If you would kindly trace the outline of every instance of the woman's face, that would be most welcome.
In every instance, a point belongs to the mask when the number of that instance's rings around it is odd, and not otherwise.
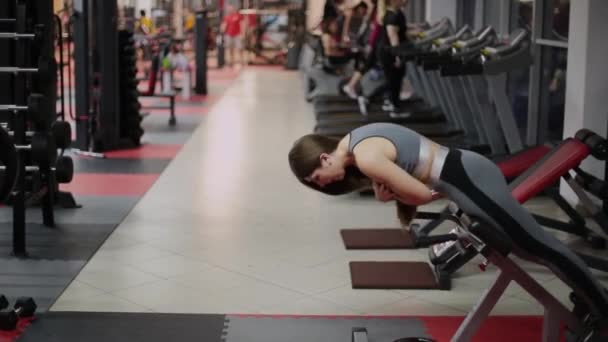
[[[319,167],[308,177],[305,180],[309,182],[314,183],[320,187],[324,187],[329,184],[333,182],[339,181],[344,179],[345,173],[343,166],[336,162],[335,158],[328,154],[323,154],[320,156],[321,162],[321,166]]]
[[[336,20],[332,20],[329,24],[329,29],[330,33],[335,34],[338,32],[338,25]]]

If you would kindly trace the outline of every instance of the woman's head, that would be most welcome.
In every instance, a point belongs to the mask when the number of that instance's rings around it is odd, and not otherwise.
[[[365,1],[362,1],[356,5],[353,10],[355,16],[359,17],[363,17],[366,16],[367,12],[369,7]]]
[[[409,1],[407,0],[386,0],[386,6],[387,6],[395,8],[399,8],[406,7]]]
[[[354,167],[346,165],[345,159],[340,157],[335,153],[340,139],[317,134],[309,134],[297,140],[290,151],[288,157],[290,166],[292,171],[298,180],[303,184],[313,189],[332,195],[340,195],[359,190],[369,185],[369,180],[364,176]]]
[[[225,10],[226,8],[226,14],[229,15],[235,13],[237,10],[235,6],[231,4],[227,4],[229,5],[226,5]]]
[[[331,17],[324,19],[321,25],[321,26],[323,33],[329,34],[331,35],[335,35],[339,34],[339,31],[338,18],[334,17]]]

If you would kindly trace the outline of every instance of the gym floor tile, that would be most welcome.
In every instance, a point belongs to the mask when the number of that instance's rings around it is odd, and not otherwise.
[[[134,314],[130,313],[110,313],[76,312],[67,313],[59,312],[51,312],[40,315],[40,320],[33,323],[20,338],[19,341],[34,341],[57,342],[74,341],[105,342],[109,341],[118,342],[144,341],[149,342],[184,341],[221,342],[226,318],[222,315],[198,315],[143,313]],[[100,299],[108,298],[101,295]],[[125,309],[129,306],[124,304]]]
[[[388,315],[411,316],[419,315],[440,316],[464,316],[470,309],[464,309],[454,308],[446,305],[435,303],[414,297],[408,297],[389,304],[381,305],[368,309],[366,312],[362,312],[362,314],[377,315]]]
[[[187,287],[171,280],[163,280],[139,286],[117,291],[113,291],[112,295],[143,306],[149,307],[156,312],[175,313],[214,313],[218,314],[235,312],[249,311],[253,309],[240,299],[232,297],[228,294],[223,294],[216,292],[204,294],[198,290]]]
[[[457,287],[458,292],[456,296],[452,291],[413,290],[409,291],[398,291],[401,293],[408,293],[411,297],[460,310],[466,312],[470,310],[478,301],[482,292],[480,289],[468,287]],[[506,295],[503,295],[491,313],[493,315],[543,315],[543,309],[531,301]]]
[[[155,143],[171,145],[180,144],[184,144],[192,137],[192,132],[184,131],[186,132],[157,132],[147,130],[142,139],[142,143],[155,142]]]
[[[397,292],[388,290],[380,290],[368,289],[364,290],[354,289],[349,285],[336,288],[313,296],[313,297],[355,309],[359,312],[365,312],[375,307],[385,304],[389,305],[401,299],[403,299],[407,296]]]
[[[520,317],[515,317],[493,316],[486,320],[472,341],[477,342],[483,342],[487,341],[498,342],[527,341],[538,341],[542,340],[542,318],[526,316]],[[449,341],[457,330],[462,321],[462,317],[420,317],[427,329],[427,332],[438,341]]]
[[[120,262],[131,265],[140,270],[165,279],[172,278],[184,275],[201,274],[205,274],[214,268],[204,262],[178,255],[167,255],[143,262],[126,260],[124,258],[120,258]]]
[[[170,159],[128,159],[124,158],[114,159],[109,158],[103,159],[83,157],[78,157],[74,159],[74,168],[76,173],[96,173],[141,174],[160,174],[170,162]]]
[[[74,300],[85,299],[105,294],[106,292],[85,283],[78,281],[73,281],[70,287],[65,290],[62,294]]]
[[[61,260],[88,260],[108,236],[116,226],[115,224],[75,224],[57,223],[57,226],[53,228],[46,227],[39,223],[28,223],[26,227],[26,232],[27,250],[31,258],[36,259]],[[0,256],[10,257],[12,250],[12,234],[13,226],[11,222],[0,223]]]
[[[139,159],[173,159],[181,149],[182,145],[178,144],[170,145],[162,145],[149,143],[134,149],[129,149],[105,152],[106,158],[114,159],[116,158]]]
[[[210,108],[206,106],[197,105],[199,106],[181,106],[176,109],[176,115],[178,121],[181,116],[202,116],[207,114]],[[148,109],[144,111],[152,115],[166,115],[166,110],[158,109]]]
[[[121,222],[124,218],[137,202],[139,198],[135,197],[122,196],[116,197],[105,197],[82,195],[76,195],[75,199],[80,208],[55,208],[55,221],[57,225],[70,224],[78,225],[97,224],[105,224],[116,225]],[[41,207],[32,207],[27,209],[26,214],[26,223],[42,223]],[[12,222],[12,207],[2,207],[0,210],[0,222]]]
[[[166,118],[159,115],[150,115],[145,117],[142,123],[145,133],[149,132],[157,132],[176,133],[191,132],[195,131],[198,126],[205,118],[201,116],[195,116],[191,115],[177,118],[177,122],[175,126],[168,125],[168,115]]]
[[[135,245],[127,246],[120,248],[106,248],[103,246],[97,251],[97,255],[102,258],[114,260],[117,263],[124,265],[139,265],[139,263],[145,262],[159,258],[166,257],[175,254],[170,252],[145,243],[141,243]]]
[[[305,297],[291,301],[287,301],[273,306],[266,306],[257,309],[254,313],[259,314],[299,315],[355,315],[362,314],[354,309],[350,308],[324,300],[311,297]]]
[[[128,313],[147,312],[151,312],[150,309],[121,298],[106,293],[84,298],[66,299],[62,296],[48,309],[52,312],[61,311],[67,311],[66,308],[73,312],[84,311],[84,312],[91,311],[92,307],[94,312],[124,312]]]
[[[161,281],[162,279],[145,272],[140,271],[132,267],[120,264],[113,260],[113,262],[108,261],[106,266],[102,267],[100,263],[93,266],[86,265],[79,274],[77,279],[81,282],[94,287],[105,292],[127,289]]]
[[[225,342],[267,342],[300,341],[313,342],[348,341],[352,340],[351,332],[354,327],[366,327],[368,331],[368,337],[370,341],[395,341],[406,336],[429,337],[422,321],[414,318],[391,319],[377,318],[335,317],[257,317],[228,315],[227,320],[227,330]]]
[[[95,173],[76,173],[73,180],[70,184],[63,184],[59,186],[61,190],[73,193],[75,196],[84,195],[109,196],[141,196],[145,194],[159,177],[159,174],[117,174]]]
[[[11,258],[9,259],[0,259],[0,287],[2,294],[6,295],[11,302],[17,298],[24,296],[33,297],[37,304],[39,312],[47,310],[48,308],[85,263],[84,261],[36,260],[26,260]]]

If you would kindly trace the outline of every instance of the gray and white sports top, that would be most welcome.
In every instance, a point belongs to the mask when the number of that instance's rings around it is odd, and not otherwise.
[[[357,144],[366,139],[372,137],[380,137],[385,138],[392,142],[396,149],[397,153],[395,163],[414,177],[419,178],[423,176],[421,173],[432,163],[431,156],[431,142],[418,133],[406,127],[400,125],[389,123],[373,123],[355,129],[350,133],[349,152],[353,151]]]

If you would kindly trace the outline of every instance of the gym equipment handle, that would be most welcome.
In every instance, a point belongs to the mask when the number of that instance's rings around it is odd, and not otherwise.
[[[0,73],[38,73],[40,69],[36,68],[26,68],[6,67],[0,67]]]
[[[34,39],[37,37],[36,34],[23,34],[8,32],[0,32],[0,39]]]
[[[608,183],[580,169],[576,169],[577,174],[575,178],[576,182],[580,184],[584,188],[591,193],[601,199],[608,199]]]
[[[429,236],[421,236],[416,239],[415,244],[418,248],[430,247],[430,246],[446,242],[458,240],[458,235],[453,233],[448,234]]]

